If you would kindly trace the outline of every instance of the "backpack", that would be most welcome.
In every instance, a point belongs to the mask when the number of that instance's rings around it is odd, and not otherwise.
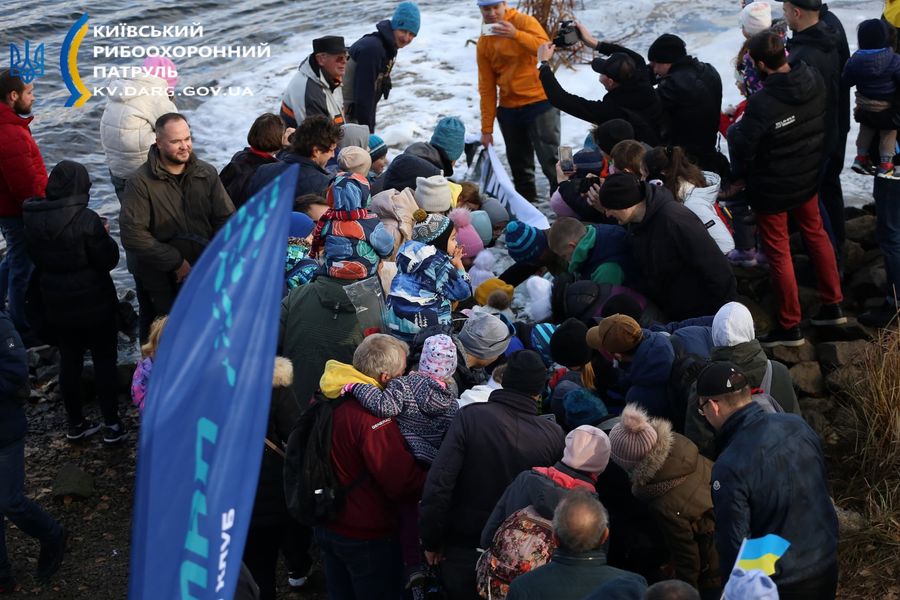
[[[481,554],[476,565],[476,583],[478,595],[489,600],[504,600],[508,593],[511,582],[517,577],[549,562],[552,553],[556,546],[553,536],[552,522],[540,516],[532,505],[512,513],[500,526],[494,536],[490,547]]]
[[[364,472],[347,486],[341,486],[335,473],[331,457],[333,413],[345,400],[344,396],[330,401],[317,394],[314,401],[298,420],[291,432],[285,451],[283,474],[286,505],[291,516],[303,525],[312,526],[322,525],[334,520],[340,511],[349,492],[368,477],[368,473]]]
[[[682,341],[677,336],[670,336],[669,339],[673,347],[675,354],[668,384],[671,400],[668,418],[677,432],[683,432],[685,427],[685,416],[690,400],[694,384],[703,368],[709,363],[709,359],[687,351]]]
[[[759,387],[752,390],[752,396],[753,401],[760,405],[766,413],[783,413],[784,410],[771,394],[771,390],[773,377],[773,368],[771,360],[767,360],[767,368]]]

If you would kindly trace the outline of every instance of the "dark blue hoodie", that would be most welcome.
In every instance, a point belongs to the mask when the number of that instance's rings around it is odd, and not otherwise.
[[[849,87],[856,86],[859,94],[867,98],[877,100],[892,101],[897,88],[900,84],[900,55],[896,54],[891,47],[871,50],[859,50],[850,57],[843,69],[842,82]]]

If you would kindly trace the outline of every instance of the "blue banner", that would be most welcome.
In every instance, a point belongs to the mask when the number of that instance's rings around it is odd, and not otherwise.
[[[210,243],[190,274],[170,314],[153,367],[141,425],[130,566],[129,599],[233,599],[256,490],[270,402],[289,219],[298,167],[292,166],[238,210]]]

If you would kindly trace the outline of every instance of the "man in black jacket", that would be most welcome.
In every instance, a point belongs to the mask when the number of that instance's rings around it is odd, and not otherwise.
[[[824,155],[820,173],[819,192],[835,247],[839,251],[844,239],[844,204],[840,180],[840,173],[843,167],[847,134],[849,130],[849,88],[841,83],[841,74],[849,53],[843,27],[835,15],[829,12],[820,0],[784,0],[784,17],[793,34],[787,44],[790,64],[794,66],[803,62],[818,70],[823,77],[826,95]]]
[[[834,600],[838,576],[837,559],[838,524],[828,485],[824,459],[819,438],[800,416],[786,413],[768,413],[752,399],[752,390],[744,374],[728,362],[713,362],[700,373],[697,380],[698,409],[716,431],[716,444],[719,455],[712,469],[712,496],[716,523],[715,534],[723,580],[729,576],[743,540],[775,534],[791,544],[777,562],[772,576],[782,600]]]
[[[675,200],[666,188],[642,182],[634,174],[622,172],[608,176],[599,192],[599,201],[606,214],[628,228],[631,248],[644,285],[638,287],[663,310],[668,320],[681,320],[715,314],[724,304],[736,298],[736,282],[728,261],[718,248],[704,225],[691,210]]]
[[[367,34],[355,42],[349,50],[350,57],[342,84],[345,115],[349,122],[368,126],[371,133],[375,133],[376,114],[377,104],[382,97],[387,98],[392,87],[390,75],[399,49],[408,46],[418,34],[420,26],[420,11],[414,2],[402,2],[396,9],[391,19],[377,23],[375,32]]]
[[[521,471],[537,466],[550,466],[563,456],[564,434],[559,426],[537,414],[538,398],[546,383],[547,373],[540,355],[530,350],[522,350],[510,355],[504,377],[504,387],[491,393],[488,402],[473,404],[460,411],[452,423],[427,478],[420,507],[419,531],[429,564],[441,563],[441,576],[450,600],[476,599],[475,569],[481,532],[494,507],[506,488]]]
[[[24,495],[24,441],[27,425],[23,404],[28,395],[28,359],[21,339],[6,312],[0,310],[0,594],[12,593],[15,588],[15,579],[7,556],[4,519],[8,519],[25,533],[40,540],[41,550],[37,566],[37,574],[40,579],[48,579],[60,568],[67,539],[67,533],[60,524]]]
[[[722,97],[722,84],[719,74],[713,66],[687,54],[684,40],[672,34],[663,34],[651,44],[648,53],[650,67],[659,80],[657,91],[663,110],[663,125],[662,138],[667,144],[681,146],[702,169],[715,172],[723,176],[727,174],[727,161],[717,150],[718,129]]]
[[[622,119],[628,121],[634,129],[634,138],[652,146],[659,144],[659,135],[662,119],[662,109],[656,93],[646,75],[646,66],[640,55],[619,51],[614,52],[607,58],[595,58],[592,62],[592,69],[599,74],[599,80],[607,92],[602,100],[590,100],[573,95],[562,88],[548,62],[552,58],[555,48],[551,42],[538,47],[537,57],[540,64],[539,75],[544,91],[552,105],[577,118],[599,125],[613,119]],[[594,42],[593,47],[600,43],[590,38]]]
[[[803,338],[799,328],[801,313],[788,236],[787,217],[789,212],[799,227],[816,271],[823,308],[811,319],[814,325],[831,325],[846,322],[840,307],[842,296],[834,253],[823,226],[816,193],[823,156],[823,141],[827,135],[823,114],[826,110],[823,79],[817,71],[804,63],[791,67],[787,62],[781,37],[771,32],[763,32],[750,39],[749,51],[765,84],[762,90],[750,98],[742,119],[729,129],[728,138],[734,180],[745,179],[749,198],[757,216],[757,224],[778,300],[778,328],[759,339],[763,346],[785,345],[802,346]]]

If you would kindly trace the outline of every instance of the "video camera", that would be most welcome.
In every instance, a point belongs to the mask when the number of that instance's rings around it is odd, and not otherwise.
[[[574,23],[574,21],[566,20],[561,22],[556,36],[553,40],[553,44],[557,47],[562,48],[572,47],[581,41],[577,28]]]

